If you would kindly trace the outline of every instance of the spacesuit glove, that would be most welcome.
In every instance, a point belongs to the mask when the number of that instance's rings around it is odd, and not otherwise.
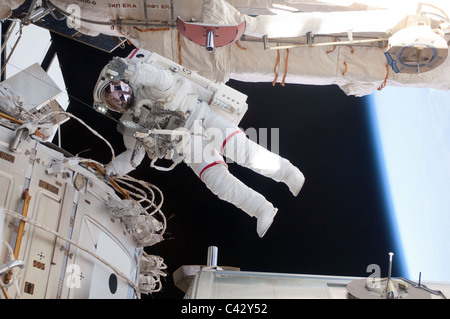
[[[104,181],[108,183],[110,181],[111,177],[112,176],[116,174],[114,168],[111,164],[107,164],[109,165],[105,166],[105,172]]]
[[[110,72],[109,73],[112,78],[113,81],[124,80],[128,80],[134,72],[134,65],[131,69],[125,59],[118,57],[113,57],[113,60],[110,61],[107,66]]]

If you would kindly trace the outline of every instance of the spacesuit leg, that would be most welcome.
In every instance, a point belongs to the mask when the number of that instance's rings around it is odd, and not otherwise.
[[[188,155],[183,160],[205,184],[208,189],[222,200],[229,202],[242,210],[250,216],[257,218],[257,233],[261,238],[270,226],[277,211],[277,209],[260,194],[248,187],[230,173],[226,164],[223,158],[215,148],[205,152],[205,142],[201,136],[193,135],[187,142],[185,150]]]
[[[278,182],[282,182],[286,184],[294,196],[297,196],[303,186],[305,179],[300,170],[287,160],[263,147],[247,138],[244,132],[230,121],[212,110],[209,108],[203,111],[203,125],[209,129],[214,128],[222,131],[218,139],[216,135],[215,147],[225,156],[231,159],[238,164],[248,168],[260,174],[273,179]],[[203,104],[201,108],[206,108]]]
[[[251,169],[256,172],[267,177],[271,178],[276,181],[285,183],[289,188],[293,195],[297,196],[303,186],[305,178],[299,169],[289,161],[259,145],[246,137],[245,133],[240,130],[233,130],[226,130],[232,133],[224,134],[224,139],[221,148],[221,153],[225,156],[231,159],[238,164]]]
[[[206,185],[208,189],[222,200],[229,202],[242,210],[250,216],[257,218],[257,234],[262,238],[271,225],[276,214],[277,210],[265,197],[247,186],[229,172],[226,164],[221,156],[217,152],[217,158],[213,161],[198,163],[187,163]]]

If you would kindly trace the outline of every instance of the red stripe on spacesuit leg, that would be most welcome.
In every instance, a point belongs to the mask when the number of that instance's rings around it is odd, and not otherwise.
[[[245,133],[241,130],[237,130],[229,135],[228,136],[223,142],[220,152],[223,156],[224,154],[224,152],[223,152],[225,148],[226,143],[234,136],[239,133]]]
[[[219,164],[224,164],[226,165],[225,161],[216,161],[214,162],[210,164],[209,164],[203,168],[199,174],[199,178],[202,179],[202,174],[208,169]]]

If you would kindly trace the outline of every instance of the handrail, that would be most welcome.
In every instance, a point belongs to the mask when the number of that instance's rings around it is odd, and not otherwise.
[[[25,221],[21,220],[19,224],[19,227],[17,232],[17,236],[16,243],[15,243],[13,255],[14,255],[14,259],[18,259],[22,241],[23,235],[24,233]],[[24,200],[23,205],[22,212],[22,216],[26,218],[28,213],[29,205],[31,200],[31,196],[29,194],[29,189],[27,188],[22,195],[22,199]],[[6,276],[5,277],[5,281],[7,285],[11,279],[12,274],[12,270],[9,270]]]

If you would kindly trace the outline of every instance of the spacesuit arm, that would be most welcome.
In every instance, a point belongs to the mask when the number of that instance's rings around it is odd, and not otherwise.
[[[168,70],[142,62],[138,62],[132,64],[134,68],[134,73],[130,76],[129,80],[130,84],[135,86],[139,85],[148,86],[152,87],[160,91],[166,91],[170,89],[174,84],[176,80],[172,73]]]
[[[124,142],[127,150],[115,157],[111,163],[107,165],[106,170],[107,176],[115,175],[122,176],[126,175],[131,171],[135,169],[142,161],[145,155],[145,151],[142,146],[136,148],[136,140],[133,138],[124,136]]]

